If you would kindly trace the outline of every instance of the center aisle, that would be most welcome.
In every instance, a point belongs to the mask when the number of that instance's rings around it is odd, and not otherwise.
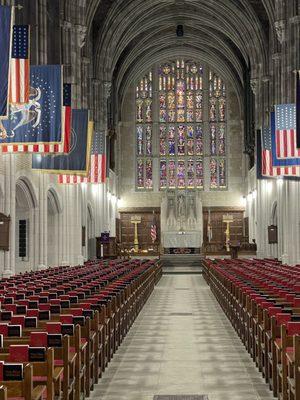
[[[162,278],[106,370],[103,377],[95,388],[92,398],[102,400],[153,400],[153,396],[159,394],[207,394],[210,400],[262,400],[273,399],[272,395],[257,369],[209,289],[201,275],[167,275]]]

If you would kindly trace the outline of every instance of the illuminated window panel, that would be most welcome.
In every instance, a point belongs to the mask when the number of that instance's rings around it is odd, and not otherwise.
[[[211,124],[210,127],[210,154],[214,156],[217,155],[217,128],[215,124]]]
[[[168,141],[169,155],[175,156],[175,126],[169,126],[168,131]]]
[[[195,154],[198,156],[203,155],[203,132],[202,127],[198,126],[196,126],[195,131]]]
[[[151,158],[147,158],[145,164],[145,178],[146,176],[145,183],[145,188],[148,189],[152,189],[153,187],[153,167],[152,160]]]
[[[139,125],[136,127],[137,131],[137,155],[139,156],[143,155],[143,126]]]
[[[160,156],[166,156],[167,154],[167,128],[165,125],[161,125],[160,128],[160,135],[159,150]]]
[[[226,174],[226,160],[224,159],[220,159],[219,162],[219,187],[225,189],[227,187]]]
[[[148,190],[153,188],[153,179],[152,154],[153,139],[152,130],[152,99],[153,95],[152,78],[152,72],[148,72],[137,84],[136,89],[136,154],[136,180],[137,190],[146,189]]]
[[[152,100],[148,99],[145,103],[145,122],[150,123],[148,122],[152,122]]]
[[[184,156],[185,154],[185,133],[186,127],[183,125],[179,125],[177,131],[177,154],[180,156]]]
[[[224,83],[220,77],[211,71],[210,70],[209,77],[209,109],[210,107],[209,114],[210,122],[226,122],[226,88]]]
[[[171,190],[172,189],[176,188],[176,164],[175,160],[169,160],[168,169],[168,186]]]
[[[199,189],[203,189],[204,185],[204,181],[203,166],[203,160],[201,159],[196,159],[195,172],[195,187]]]
[[[192,126],[187,126],[187,155],[192,156],[193,156],[195,151],[194,150],[194,127]]]
[[[226,152],[226,136],[225,138],[226,133],[226,129],[225,124],[220,124],[218,132],[218,154],[221,156],[225,156]]]
[[[151,125],[147,125],[149,126],[146,126],[146,133],[145,137],[146,149],[146,154],[147,156],[151,156],[152,154],[152,129]]]
[[[165,93],[161,93],[159,97],[160,103],[160,109],[166,109],[167,107],[166,99],[166,95]]]
[[[219,110],[218,108],[219,121],[221,122],[225,122],[226,118],[226,100],[224,98],[220,98],[218,104]]]
[[[183,160],[178,160],[177,167],[177,187],[180,188],[185,188],[185,161]]]
[[[136,120],[138,123],[142,123],[143,121],[143,101],[141,100],[137,100],[136,105]]]
[[[195,187],[195,163],[193,159],[189,159],[187,163],[187,188],[192,189]]]
[[[165,109],[160,109],[160,116],[159,118],[160,122],[166,122],[168,121],[168,117],[167,110]]]
[[[176,107],[175,98],[175,92],[171,91],[168,94],[168,108],[170,109],[174,109],[174,111]]]
[[[216,122],[217,120],[217,99],[215,98],[211,98],[209,102],[209,118],[210,122]]]
[[[213,158],[210,161],[210,188],[213,189],[217,189],[218,187],[218,164],[217,159]]]
[[[144,160],[142,159],[137,159],[137,187],[140,189],[144,189]]]
[[[167,188],[167,161],[163,159],[161,159],[160,162],[160,188],[162,189]]]

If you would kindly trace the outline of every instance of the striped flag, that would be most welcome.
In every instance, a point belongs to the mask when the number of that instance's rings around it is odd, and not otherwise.
[[[62,184],[68,184],[91,183],[106,183],[106,166],[105,143],[105,133],[95,132],[94,133],[91,154],[89,175],[87,177],[76,175],[67,175],[63,174],[58,176],[58,182]]]
[[[10,64],[9,102],[12,104],[24,104],[29,102],[30,82],[30,76],[29,41],[29,25],[13,25],[13,33],[12,50]]]
[[[155,214],[153,210],[153,217],[150,230],[150,234],[153,244],[156,241],[157,237],[157,228],[155,218]]]
[[[32,168],[38,170],[49,173],[58,174],[68,174],[73,175],[73,174],[85,176],[88,174],[90,161],[90,151],[92,142],[93,122],[89,122],[89,112],[85,109],[80,110],[74,109],[72,112],[72,141],[70,150],[68,154],[41,155],[37,154],[33,154],[32,159]]]
[[[13,8],[8,6],[4,6],[0,5],[0,54],[1,58],[0,67],[0,118],[6,118],[8,115],[8,103],[9,81],[10,59],[11,35],[13,15]]]
[[[59,147],[57,151],[55,152],[62,153],[69,153],[70,149],[71,133],[71,123],[72,119],[71,100],[71,84],[64,84],[63,87],[63,111],[62,109],[63,117],[62,115],[63,123],[64,135],[64,139],[63,143],[58,145]]]
[[[276,155],[278,159],[295,158],[300,157],[300,149],[297,148],[296,125],[296,104],[282,104],[275,106],[275,129],[276,151]]]
[[[258,179],[266,178],[287,177],[300,177],[300,167],[295,165],[289,166],[273,166],[273,160],[274,152],[276,156],[275,150],[272,146],[272,131],[271,127],[264,127],[262,131],[258,131],[257,140],[257,175]],[[271,117],[272,120],[272,114]]]

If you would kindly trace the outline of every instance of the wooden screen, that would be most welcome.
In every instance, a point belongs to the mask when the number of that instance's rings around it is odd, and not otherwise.
[[[140,250],[141,249],[145,250],[153,245],[150,232],[153,219],[153,209],[134,208],[136,209],[127,209],[120,212],[121,237],[121,241],[122,245],[129,246],[133,246],[134,242],[134,225],[131,221],[131,217],[136,215],[141,218],[141,223],[138,224],[138,237]],[[154,209],[155,213],[155,221],[157,233],[157,238],[155,244],[160,244],[160,209]]]
[[[242,244],[244,240],[244,211],[240,209],[235,209],[219,207],[212,207],[210,210],[210,222],[212,229],[212,237],[209,242],[207,224],[208,226],[209,213],[208,209],[204,208],[203,213],[203,243],[205,248],[209,249],[209,251],[214,253],[223,252],[225,244],[226,238],[225,232],[226,230],[226,223],[223,222],[223,215],[228,214],[233,215],[233,221],[230,225],[230,240],[234,242],[239,242]]]

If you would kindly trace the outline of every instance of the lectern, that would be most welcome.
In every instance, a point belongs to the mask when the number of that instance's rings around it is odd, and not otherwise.
[[[98,259],[105,258],[117,258],[117,249],[116,238],[114,237],[109,237],[108,240],[103,241],[103,237],[97,237],[96,240],[96,254]],[[103,250],[101,252],[101,245]]]
[[[240,242],[236,241],[232,241],[234,242],[230,242],[229,245],[230,249],[231,259],[237,259],[238,257],[238,252],[240,248]]]

